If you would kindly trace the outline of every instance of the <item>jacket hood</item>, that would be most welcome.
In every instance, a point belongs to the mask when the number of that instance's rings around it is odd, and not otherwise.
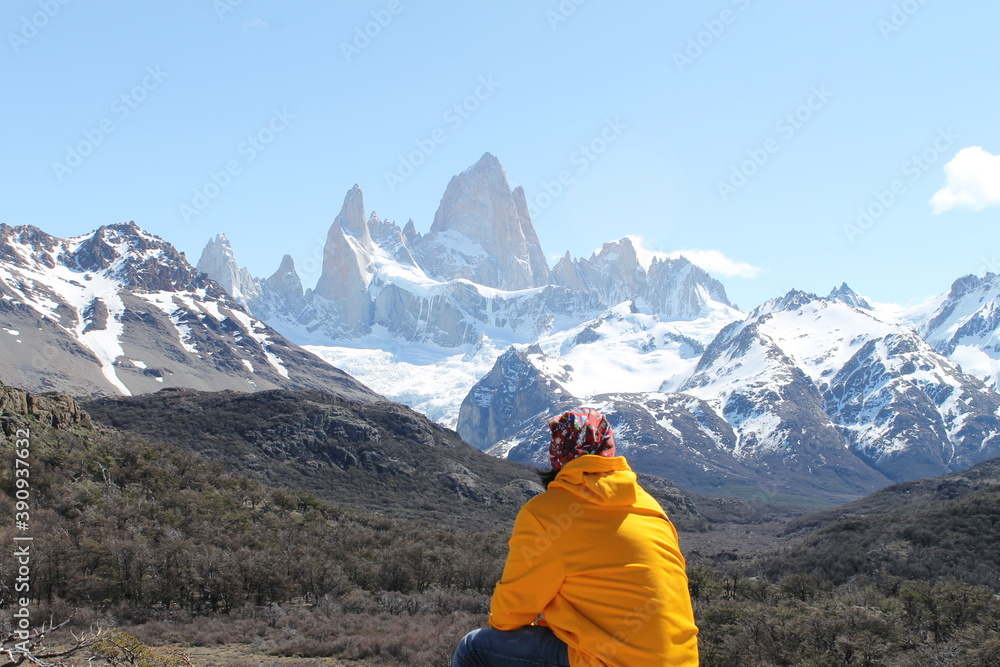
[[[554,481],[550,483],[549,489],[562,489],[592,504],[610,507],[632,506],[636,504],[638,493],[637,478],[624,457],[608,457],[592,455],[584,455],[571,460],[560,469]]]

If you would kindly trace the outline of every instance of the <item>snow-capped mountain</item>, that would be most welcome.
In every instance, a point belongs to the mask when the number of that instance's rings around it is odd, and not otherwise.
[[[540,287],[550,284],[549,269],[530,218],[523,188],[511,189],[504,169],[496,157],[487,153],[473,166],[451,179],[444,194],[429,233],[422,237],[410,238],[419,262],[426,272],[439,280],[465,279],[482,286],[511,291]]]
[[[920,334],[937,350],[961,366],[964,371],[976,377],[995,389],[1000,385],[1000,276],[988,272],[984,277],[969,275],[956,280],[948,293],[924,306],[916,308],[904,314],[905,319],[914,324]]]
[[[865,299],[852,290],[845,282],[839,287],[832,290],[827,298],[831,300],[842,302],[855,307],[867,310],[872,310],[871,304]]]
[[[327,234],[322,275],[314,289],[303,290],[290,258],[285,258],[277,274],[241,291],[261,294],[247,303],[253,314],[390,397],[404,401],[448,425],[455,424],[460,403],[471,386],[486,372],[509,345],[541,342],[544,346],[561,345],[573,359],[586,355],[572,353],[566,335],[615,337],[615,333],[597,321],[608,309],[630,299],[647,318],[626,344],[657,348],[644,361],[676,359],[677,373],[691,366],[692,348],[683,339],[692,337],[665,322],[691,323],[699,345],[707,344],[721,327],[744,316],[729,303],[722,284],[683,258],[641,263],[631,239],[610,243],[588,259],[565,258],[550,272],[526,207],[523,189],[511,186],[499,161],[488,152],[474,165],[450,180],[429,232],[421,236],[411,219],[403,228],[367,210],[363,192],[357,184],[348,193]],[[230,253],[220,253],[218,240],[212,240],[205,252],[226,260],[205,265],[210,276],[225,283],[244,273]],[[644,384],[653,390],[664,378],[660,376]],[[587,372],[580,372],[577,380],[586,382]]]
[[[168,243],[130,223],[106,226],[83,236],[61,240],[31,226],[0,226],[0,321],[5,333],[0,338],[0,374],[5,382],[32,391],[61,390],[75,395],[132,394],[176,386],[215,390],[227,389],[320,388],[351,398],[371,400],[379,397],[354,379],[293,344],[249,313],[217,284],[195,268]]]
[[[619,449],[637,470],[666,477],[687,488],[708,493],[745,493],[774,486],[763,476],[743,465],[720,444],[736,441],[732,429],[703,402],[689,396],[649,393],[606,393],[582,400],[566,389],[574,371],[573,366],[545,354],[540,346],[536,344],[523,348],[511,348],[499,358],[490,373],[478,382],[462,404],[458,424],[459,432],[467,442],[499,457],[546,467],[548,439],[547,418],[561,411],[584,404],[601,409],[608,417],[615,431]]]
[[[769,302],[722,329],[702,351],[688,343],[688,369],[658,361],[651,365],[669,378],[657,389],[642,389],[644,372],[637,370],[631,393],[618,387],[609,392],[574,381],[577,370],[564,349],[548,348],[563,355],[550,358],[540,346],[506,354],[490,374],[472,389],[462,406],[457,429],[468,441],[495,454],[544,464],[544,418],[572,404],[593,404],[616,414],[611,420],[623,428],[618,442],[648,469],[669,462],[678,472],[672,477],[707,492],[725,470],[725,485],[745,483],[764,490],[835,500],[853,497],[894,481],[940,474],[1000,455],[1000,397],[935,350],[911,328],[895,320],[879,318],[867,302],[843,284],[826,298],[795,291]],[[586,327],[566,342],[575,350],[581,337],[589,343],[592,375],[615,380],[615,364],[641,369],[641,346],[632,351],[607,339],[629,340],[622,321],[641,322],[642,314],[612,309],[595,329]],[[618,318],[617,335],[603,339],[595,333]],[[704,474],[683,472],[694,462],[701,463]]]
[[[229,247],[217,237],[209,242],[200,265],[217,283],[240,290],[251,310],[285,332],[311,341],[337,343],[366,336],[378,328],[407,343],[428,343],[448,348],[478,344],[484,336],[526,343],[550,333],[584,322],[622,301],[636,299],[662,319],[696,319],[719,304],[732,309],[721,283],[683,258],[654,261],[647,267],[641,265],[630,239],[610,243],[589,259],[574,260],[567,255],[550,273],[529,216],[522,188],[511,188],[502,166],[489,152],[474,165],[450,181],[428,234],[418,234],[411,220],[404,229],[367,211],[361,187],[352,187],[326,236],[322,274],[314,289],[299,293],[299,280],[287,258],[278,273],[289,277],[283,289],[269,288],[262,280],[247,282]]]
[[[251,302],[261,297],[261,290],[260,286],[247,269],[240,267],[235,259],[232,247],[225,234],[220,233],[209,242],[204,249],[196,267],[198,271],[205,273],[212,277],[236,302],[245,307]]]
[[[1000,454],[1000,398],[974,377],[963,373],[957,365],[934,351],[912,331],[902,330],[867,342],[831,380],[824,392],[827,412],[838,425],[851,451],[895,481],[934,476],[945,470],[960,470]]]
[[[544,416],[573,404],[592,403],[612,411],[625,436],[622,442],[648,470],[664,470],[700,489],[747,488],[840,500],[855,497],[895,480],[938,474],[996,455],[998,396],[975,378],[995,384],[1000,367],[1000,278],[958,280],[951,293],[922,308],[905,310],[874,306],[843,283],[824,298],[795,291],[744,314],[729,301],[723,284],[683,257],[665,258],[646,251],[628,237],[607,243],[588,258],[565,256],[549,270],[519,187],[512,188],[498,159],[488,154],[449,182],[429,232],[422,236],[411,219],[403,228],[368,211],[360,185],[351,189],[328,232],[322,274],[315,288],[303,290],[289,257],[272,277],[245,287],[245,272],[215,239],[212,255],[225,255],[225,261],[204,264],[210,275],[243,293],[260,295],[246,301],[253,314],[378,390],[456,428],[473,444],[498,455],[544,463]]]
[[[776,388],[806,379],[811,388],[798,399],[801,404],[809,403],[816,419],[809,422],[815,427],[825,420],[840,433],[839,446],[895,481],[958,469],[1000,453],[1000,439],[991,440],[1000,429],[998,397],[937,352],[908,327],[879,319],[871,311],[850,304],[856,299],[822,298],[795,291],[755,309],[746,320],[723,331],[703,357],[696,372],[675,389],[708,400],[720,409],[741,436],[745,457],[757,457],[803,433],[797,423],[788,429],[780,417],[788,397]],[[972,434],[969,424],[981,427]],[[810,442],[820,442],[813,433]]]
[[[708,304],[721,304],[736,309],[728,300],[723,284],[685,258],[667,259],[653,258],[649,266],[642,266],[631,238],[624,238],[618,241],[605,243],[601,250],[588,258],[572,259],[568,253],[557,263],[552,272],[553,281],[571,288],[596,294],[606,307],[637,298],[663,318],[688,320],[700,318]]]

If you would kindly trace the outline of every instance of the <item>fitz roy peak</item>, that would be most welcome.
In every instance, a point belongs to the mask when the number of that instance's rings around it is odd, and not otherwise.
[[[609,244],[589,259],[574,260],[568,256],[551,272],[529,215],[523,187],[511,188],[506,173],[496,157],[487,153],[474,165],[450,180],[428,233],[421,235],[411,219],[403,228],[368,211],[360,185],[348,191],[340,211],[329,228],[324,249],[322,273],[314,289],[288,293],[256,280],[256,289],[240,286],[241,292],[260,294],[246,301],[250,311],[293,339],[328,345],[370,335],[376,326],[407,343],[430,343],[448,348],[478,344],[485,337],[498,335],[509,342],[528,342],[553,331],[562,322],[585,322],[621,301],[636,298],[665,318],[692,318],[721,307],[732,309],[721,283],[683,258],[655,261],[648,267],[640,265],[630,239]],[[245,273],[227,256],[227,262],[204,263],[212,278],[238,286],[231,276]],[[205,253],[216,255],[218,241],[211,241]]]
[[[543,286],[549,284],[549,269],[529,216],[523,188],[519,187],[512,191],[503,167],[494,155],[487,153],[475,165],[451,179],[436,213],[429,233],[416,243],[417,255],[421,265],[428,273],[439,280],[464,279],[488,287],[511,291]]]
[[[488,154],[449,182],[428,233],[421,235],[412,219],[401,227],[368,211],[360,187],[351,188],[327,235],[322,276],[314,289],[303,290],[289,257],[273,277],[257,282],[261,296],[247,302],[253,314],[294,340],[315,344],[317,351],[380,389],[456,428],[470,443],[495,455],[544,465],[544,418],[565,407],[586,404],[607,410],[623,450],[642,470],[672,477],[689,488],[717,494],[762,492],[841,503],[895,481],[956,470],[1000,453],[1000,397],[992,391],[999,366],[1000,279],[967,277],[956,282],[951,293],[921,309],[895,310],[865,300],[844,283],[824,297],[793,291],[746,314],[736,309],[719,281],[683,257],[648,256],[630,237],[608,242],[589,257],[564,256],[549,270],[519,187],[512,188],[496,157]],[[242,276],[236,265],[211,270]]]

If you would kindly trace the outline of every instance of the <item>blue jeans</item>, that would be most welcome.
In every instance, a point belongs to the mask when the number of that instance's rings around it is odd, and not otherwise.
[[[454,655],[452,667],[569,667],[568,650],[566,644],[557,638],[548,628],[541,626],[527,626],[511,631],[501,631],[491,628],[474,630],[466,635],[459,644]]]

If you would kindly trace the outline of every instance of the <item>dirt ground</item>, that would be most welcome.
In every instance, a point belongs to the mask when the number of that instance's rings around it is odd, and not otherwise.
[[[197,667],[360,667],[366,663],[354,662],[346,662],[331,658],[307,658],[278,657],[256,652],[250,645],[236,644],[213,647],[186,647],[178,646],[172,647],[183,651]]]
[[[697,557],[708,558],[724,553],[735,553],[741,556],[753,556],[772,550],[784,542],[780,536],[788,522],[784,520],[777,520],[755,525],[737,524],[715,524],[712,530],[704,532],[680,532],[679,537],[682,551],[689,560]]]

